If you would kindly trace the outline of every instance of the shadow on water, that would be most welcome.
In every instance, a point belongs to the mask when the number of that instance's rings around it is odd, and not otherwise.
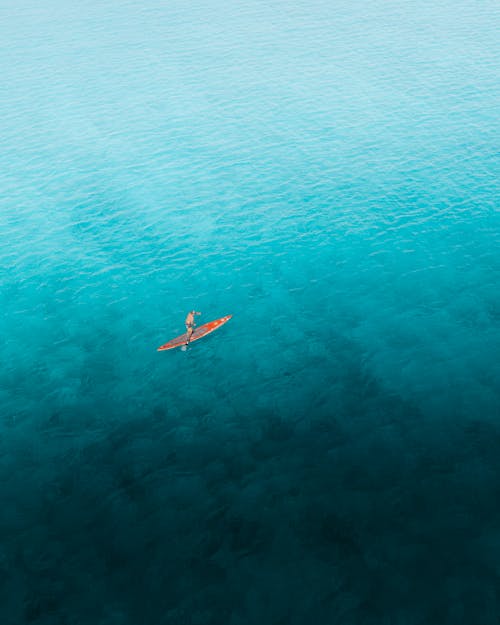
[[[99,417],[85,415],[85,383],[81,389],[82,404],[70,410],[75,418],[71,432],[70,415],[56,406],[35,442],[18,441],[16,453],[2,462],[4,511],[1,534],[6,537],[0,563],[4,582],[1,597],[8,623],[98,623],[205,624],[266,622],[300,624],[308,622],[365,623],[397,622],[414,623],[495,622],[498,544],[496,539],[500,429],[478,421],[458,425],[443,438],[428,427],[433,415],[422,415],[417,407],[386,391],[362,364],[352,344],[337,337],[335,348],[343,366],[329,371],[326,358],[317,374],[332,382],[304,388],[305,398],[292,389],[294,373],[283,374],[293,401],[253,409],[246,403],[229,423],[200,418],[195,408],[172,412],[162,403],[145,404],[133,417],[125,405],[108,404],[110,420],[104,425],[106,404],[102,393]],[[83,380],[89,373],[84,361],[81,373]],[[475,619],[481,601],[483,619]]]

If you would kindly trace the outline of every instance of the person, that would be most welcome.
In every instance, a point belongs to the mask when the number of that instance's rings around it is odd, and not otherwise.
[[[201,315],[201,312],[193,310],[187,314],[185,321],[186,331],[186,339],[187,339],[185,344],[188,345],[194,330],[195,325],[195,315]]]

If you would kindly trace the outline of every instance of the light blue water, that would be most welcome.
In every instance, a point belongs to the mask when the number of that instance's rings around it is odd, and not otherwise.
[[[500,113],[498,3],[490,1],[336,2],[186,2],[24,0],[0,9],[0,305],[1,309],[0,432],[0,611],[2,624],[182,625],[273,623],[496,624],[500,620],[499,457],[500,430],[499,161]],[[156,353],[156,347],[183,331],[183,318],[192,307],[202,311],[201,323],[233,313],[230,323],[186,351]]]

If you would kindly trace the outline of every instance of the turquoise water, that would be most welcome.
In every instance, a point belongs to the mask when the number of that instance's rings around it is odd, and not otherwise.
[[[0,494],[0,618],[2,625],[145,625],[350,624],[362,625],[497,624],[500,619],[500,433],[499,158],[500,116],[498,3],[488,1],[263,2],[247,0],[229,7],[214,0],[195,2],[25,0],[0,9],[1,68],[0,129],[0,332]],[[183,331],[184,316],[192,307],[203,312],[200,323],[233,313],[231,322],[187,350],[157,353],[156,347]]]

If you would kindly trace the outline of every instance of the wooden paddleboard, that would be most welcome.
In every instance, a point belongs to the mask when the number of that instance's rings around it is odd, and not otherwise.
[[[231,319],[232,315],[228,315],[218,319],[204,324],[195,328],[189,342],[190,343],[204,337],[219,328]],[[187,334],[185,333],[171,340],[156,349],[159,351],[163,351],[172,349],[186,344],[187,338]]]

